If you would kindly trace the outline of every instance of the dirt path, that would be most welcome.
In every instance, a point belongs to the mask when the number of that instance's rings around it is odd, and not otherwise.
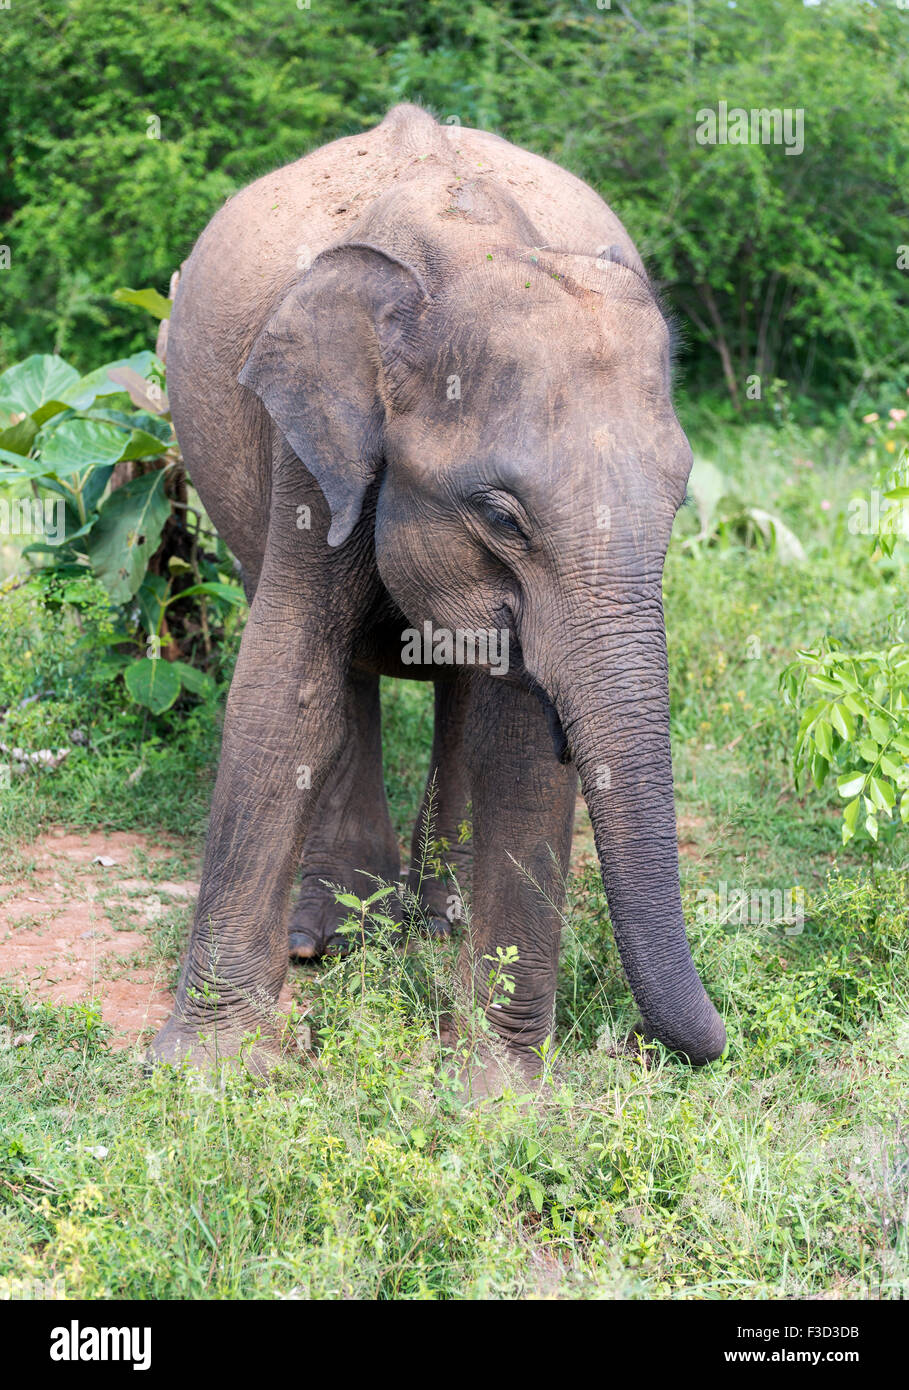
[[[111,1047],[122,1050],[145,1042],[167,1017],[173,1005],[174,957],[181,955],[199,885],[180,867],[185,861],[185,850],[177,838],[108,831],[72,832],[53,827],[21,852],[29,868],[18,877],[0,885],[0,977],[39,998],[56,1003],[95,1002],[112,1030]],[[277,1005],[283,1012],[290,1008],[292,992],[288,981]]]
[[[0,978],[54,1003],[96,1001],[105,1022],[113,1027],[112,1047],[123,1048],[136,1044],[145,1028],[156,1029],[167,1016],[173,999],[168,987],[171,970],[154,938],[161,920],[187,919],[199,885],[189,878],[170,879],[155,872],[155,866],[171,860],[178,845],[128,832],[69,832],[53,828],[24,850],[33,867],[27,874],[0,887]]]

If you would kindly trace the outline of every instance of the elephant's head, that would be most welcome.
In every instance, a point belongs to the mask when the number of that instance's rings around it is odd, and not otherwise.
[[[241,379],[255,390],[324,492],[333,516],[327,543],[343,544],[355,528],[370,483],[381,475],[375,518],[375,551],[382,580],[410,622],[454,630],[507,628],[511,638],[511,676],[532,683],[549,709],[554,732],[577,766],[592,820],[612,921],[629,981],[649,1033],[699,1063],[720,1055],[725,1032],[692,964],[682,917],[670,748],[666,649],[661,586],[664,556],[690,468],[690,449],[671,405],[668,329],[633,250],[599,257],[486,246],[436,277],[424,258],[423,273],[372,246],[346,244],[318,257],[256,344]]]

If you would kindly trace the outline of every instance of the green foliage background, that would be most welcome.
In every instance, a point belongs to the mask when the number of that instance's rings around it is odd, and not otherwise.
[[[794,0],[616,0],[605,10],[591,0],[432,0],[314,0],[302,10],[291,0],[16,0],[0,16],[1,242],[10,248],[11,267],[2,273],[2,368],[29,352],[58,350],[82,366],[146,346],[147,324],[108,297],[116,286],[153,284],[162,290],[217,206],[248,180],[330,139],[371,126],[398,100],[421,100],[439,116],[495,130],[564,164],[592,183],[623,217],[684,325],[690,385],[740,395],[749,372],[787,379],[793,396],[847,410],[850,390],[873,396],[899,379],[909,343],[909,272],[897,268],[898,248],[909,240],[909,11],[837,0],[809,6]],[[805,152],[790,158],[781,146],[701,146],[695,142],[696,111],[721,100],[743,107],[797,107],[805,110]],[[161,139],[149,138],[149,118],[159,118]]]

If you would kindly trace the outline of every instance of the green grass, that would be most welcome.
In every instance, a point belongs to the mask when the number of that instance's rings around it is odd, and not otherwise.
[[[378,950],[333,966],[318,988],[321,1065],[287,1073],[264,1090],[230,1078],[221,1089],[163,1073],[144,1081],[130,1055],[109,1053],[96,1017],[88,1009],[27,1008],[13,995],[3,1000],[8,1027],[37,1034],[32,1044],[0,1052],[0,1078],[8,1090],[0,1165],[6,1212],[0,1228],[4,1270],[17,1276],[62,1277],[70,1297],[508,1297],[553,1292],[607,1296],[792,1297],[829,1290],[852,1296],[897,1296],[909,1270],[905,1206],[909,1153],[906,1102],[909,1011],[904,987],[906,886],[842,879],[811,909],[812,927],[792,942],[763,932],[719,931],[698,942],[698,961],[709,986],[727,1007],[732,1046],[724,1062],[696,1073],[659,1054],[650,1064],[610,1057],[602,1047],[632,1016],[612,948],[603,944],[602,905],[593,882],[578,885],[562,966],[558,1013],[567,1044],[553,1085],[529,1105],[514,1097],[465,1111],[438,1078],[430,977],[447,969]]]
[[[795,794],[788,766],[796,720],[777,695],[777,677],[796,647],[830,631],[857,642],[885,639],[906,569],[885,570],[841,524],[842,509],[861,472],[823,436],[753,428],[702,440],[702,450],[737,477],[747,500],[783,514],[808,550],[809,564],[784,569],[774,555],[732,547],[695,559],[672,546],[666,586],[683,893],[697,968],[726,1017],[731,1045],[720,1063],[694,1071],[656,1049],[646,1063],[609,1050],[636,1020],[609,929],[599,876],[585,860],[571,881],[557,996],[557,1055],[541,1092],[464,1108],[438,1068],[437,1013],[452,980],[452,946],[399,954],[380,944],[297,978],[319,1030],[320,1064],[285,1070],[264,1089],[230,1076],[219,1086],[162,1072],[146,1079],[134,1054],[109,1051],[105,1029],[91,1008],[36,1005],[5,989],[0,1000],[5,1042],[33,1033],[32,1041],[0,1050],[0,1276],[62,1278],[69,1297],[662,1298],[896,1298],[909,1291],[909,835],[890,834],[876,849],[840,845],[836,792]],[[154,728],[119,727],[113,710],[96,715],[96,750],[0,796],[7,874],[25,871],[28,839],[47,822],[182,832],[198,848],[217,736],[217,709],[200,706]],[[393,820],[406,843],[427,764],[432,694],[420,685],[385,689],[387,772]],[[803,930],[781,921],[699,921],[698,904],[723,884],[748,891],[805,889]],[[188,914],[177,905],[157,927],[155,959],[172,964]],[[186,864],[178,858],[153,870],[173,877]]]

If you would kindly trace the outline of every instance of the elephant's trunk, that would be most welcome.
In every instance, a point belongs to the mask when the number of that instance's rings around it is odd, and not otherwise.
[[[682,914],[670,745],[667,663],[660,585],[656,583],[589,605],[583,619],[576,607],[565,623],[550,690],[576,764],[592,822],[613,928],[623,965],[648,1035],[699,1064],[717,1058],[725,1047],[725,1029],[700,980],[691,957]]]

